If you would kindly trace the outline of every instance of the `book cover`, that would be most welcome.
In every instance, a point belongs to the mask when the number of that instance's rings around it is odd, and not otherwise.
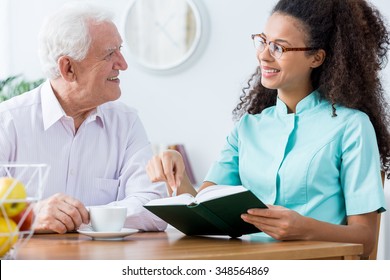
[[[238,237],[245,234],[260,232],[260,230],[251,224],[247,223],[241,219],[241,214],[246,213],[249,208],[267,208],[265,204],[262,202],[250,191],[241,186],[212,186],[201,191],[195,198],[188,194],[184,194],[174,197],[153,200],[144,205],[144,207],[171,225],[187,235],[228,235],[232,237]]]

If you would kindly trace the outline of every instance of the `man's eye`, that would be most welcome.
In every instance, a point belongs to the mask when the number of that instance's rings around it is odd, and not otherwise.
[[[111,52],[103,59],[108,60],[110,60],[112,57],[114,53],[115,52]]]

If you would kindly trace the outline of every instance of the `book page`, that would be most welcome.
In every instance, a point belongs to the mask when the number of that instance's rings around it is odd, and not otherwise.
[[[199,203],[217,198],[226,196],[237,193],[248,191],[245,187],[241,186],[235,186],[219,185],[215,185],[213,186],[207,187],[207,188],[199,192],[195,197],[196,203]]]
[[[167,205],[188,205],[194,202],[195,199],[194,198],[191,194],[187,193],[185,193],[177,196],[165,198],[158,199],[152,200],[145,204],[146,205],[150,206]]]

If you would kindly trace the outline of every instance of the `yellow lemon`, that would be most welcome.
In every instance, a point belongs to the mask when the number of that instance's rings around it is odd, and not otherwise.
[[[17,241],[18,239],[18,228],[15,222],[9,219],[6,220],[4,217],[0,217],[0,257],[4,256]]]
[[[0,180],[0,197],[1,207],[0,216],[4,216],[4,212],[9,217],[13,217],[17,215],[26,208],[27,204],[25,200],[26,200],[27,196],[26,190],[23,184],[17,180],[13,178],[9,177],[2,177]]]

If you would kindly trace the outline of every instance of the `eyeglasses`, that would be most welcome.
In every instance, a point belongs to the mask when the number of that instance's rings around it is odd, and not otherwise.
[[[268,42],[269,47],[269,51],[272,56],[277,59],[281,57],[284,52],[293,51],[304,51],[315,50],[316,48],[309,47],[295,48],[288,48],[281,45],[275,42],[271,41],[267,42],[267,40],[263,34],[252,34],[251,36],[254,43],[255,49],[260,53],[264,51],[267,44]]]

